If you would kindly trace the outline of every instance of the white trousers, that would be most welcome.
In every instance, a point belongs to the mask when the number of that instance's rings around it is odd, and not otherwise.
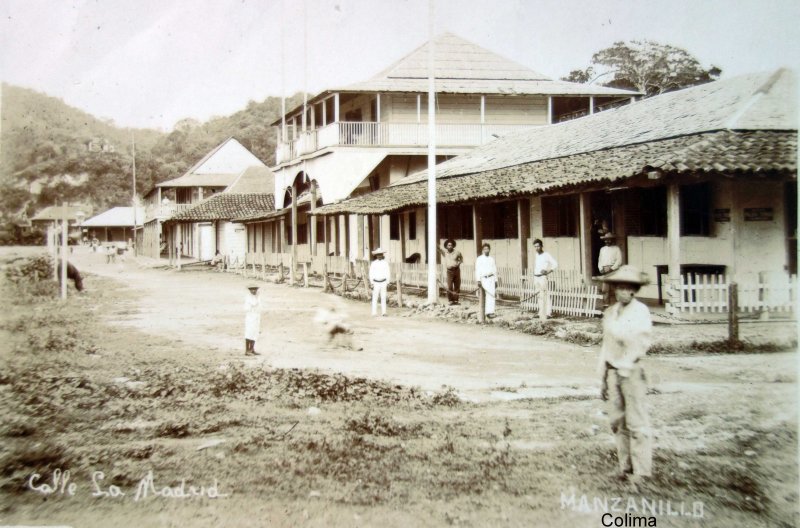
[[[387,289],[388,281],[378,282],[373,283],[372,302],[372,316],[377,315],[377,308],[378,298],[380,295],[381,305],[381,312],[384,316],[386,313],[386,305]]]
[[[538,293],[538,305],[539,319],[544,320],[550,316],[552,311],[549,294],[549,284],[547,275],[533,277],[536,290]]]
[[[496,285],[496,277],[493,276],[488,278],[482,278],[480,282],[485,294],[485,314],[495,314]]]

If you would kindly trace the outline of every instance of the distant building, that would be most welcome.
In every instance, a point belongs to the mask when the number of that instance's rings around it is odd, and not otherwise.
[[[134,217],[134,207],[114,207],[83,222],[82,226],[84,231],[90,239],[94,237],[98,238],[102,242],[126,242],[135,237],[134,230],[135,226],[142,224],[144,216],[144,208],[140,207],[136,208],[136,216]]]

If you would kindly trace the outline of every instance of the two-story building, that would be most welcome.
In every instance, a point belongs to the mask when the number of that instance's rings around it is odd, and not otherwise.
[[[216,233],[200,227],[200,222],[189,222],[177,224],[176,228],[171,231],[171,244],[169,244],[163,229],[163,224],[175,215],[187,211],[205,199],[223,191],[239,179],[246,170],[252,167],[266,168],[265,164],[234,138],[228,138],[208,153],[181,176],[177,178],[158,183],[144,197],[145,218],[142,226],[137,226],[137,250],[140,254],[153,258],[159,258],[170,246],[180,251],[182,257],[201,259],[216,247]]]
[[[640,292],[643,297],[666,299],[668,285],[661,280],[667,275],[672,293],[690,272],[710,278],[712,287],[721,275],[747,285],[785,279],[787,274],[797,274],[797,83],[792,72],[785,70],[747,75],[665,94],[581,119],[517,133],[478,148],[436,167],[439,236],[456,238],[466,261],[472,261],[483,242],[491,242],[498,266],[525,270],[533,260],[532,239],[540,238],[562,268],[581,274],[587,284],[597,272],[597,254],[602,244],[597,229],[608,228],[616,234],[625,261],[645,271],[653,281]],[[427,171],[423,171],[375,192],[319,208],[315,213],[322,218],[337,218],[344,214],[401,218],[411,213],[422,217],[427,199]],[[426,229],[422,221],[414,232],[394,229],[376,241],[384,247],[397,247],[387,257],[398,262]]]
[[[319,206],[383,189],[426,167],[428,140],[428,47],[426,43],[373,77],[357,84],[324,90],[273,123],[277,127],[278,143],[274,167],[276,212],[251,216],[247,221],[249,238],[256,241],[255,252],[293,253],[298,260],[312,260],[315,255],[342,255],[351,260],[365,257],[383,238],[388,242],[400,222],[411,236],[406,242],[405,253],[424,251],[424,211],[407,211],[395,221],[386,216],[337,215],[314,221],[310,215]],[[556,81],[447,32],[434,40],[434,61],[436,104],[435,142],[438,163],[510,133],[556,123],[630,102],[638,93],[599,86]],[[458,222],[456,211],[452,222]]]

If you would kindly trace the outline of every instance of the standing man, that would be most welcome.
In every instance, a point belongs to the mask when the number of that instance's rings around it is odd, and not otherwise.
[[[259,286],[252,284],[248,286],[249,293],[246,296],[244,304],[245,316],[245,339],[246,345],[245,356],[261,355],[254,350],[255,342],[258,338],[260,334],[261,314],[262,310],[260,298],[258,295]]]
[[[601,279],[612,284],[615,288],[616,303],[603,313],[603,339],[598,368],[602,375],[601,399],[609,402],[608,413],[611,427],[616,439],[619,467],[617,478],[628,481],[635,485],[651,475],[652,457],[652,435],[647,411],[644,400],[647,390],[645,374],[639,360],[646,355],[651,343],[652,322],[648,307],[633,297],[642,285],[647,283],[647,277],[633,266],[625,265]]]
[[[600,249],[598,261],[598,270],[601,276],[607,275],[620,268],[623,262],[621,249],[616,243],[616,237],[612,232],[608,232],[600,237],[603,241],[605,245]],[[613,298],[613,293],[611,284],[606,281],[602,281],[602,290],[605,307],[610,306]]]
[[[463,261],[463,257],[460,251],[455,250],[456,242],[452,239],[447,239],[444,244],[445,250],[438,250],[442,256],[442,261],[446,268],[446,281],[447,297],[450,305],[459,305],[459,295],[461,279],[460,274],[460,266]]]
[[[382,248],[378,248],[371,253],[375,258],[370,266],[369,273],[369,280],[373,289],[372,296],[372,315],[377,316],[377,306],[378,298],[380,295],[382,316],[386,316],[386,304],[387,288],[390,277],[390,270],[388,262],[385,261],[385,252]]]
[[[552,309],[549,296],[549,280],[547,276],[557,269],[557,261],[548,253],[543,250],[543,242],[539,239],[535,239],[533,244],[536,254],[534,266],[534,284],[538,297],[539,316],[540,320],[544,321],[551,315]]]
[[[489,255],[491,248],[488,243],[484,243],[482,247],[482,253],[477,259],[475,265],[475,272],[476,280],[484,291],[485,298],[485,315],[489,318],[495,318],[495,303],[496,293],[497,271],[496,264],[494,258]]]

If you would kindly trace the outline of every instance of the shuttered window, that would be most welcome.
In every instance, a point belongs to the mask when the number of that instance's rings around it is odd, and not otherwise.
[[[400,240],[400,213],[392,213],[389,218],[390,234],[390,240]]]
[[[472,220],[472,206],[443,206],[437,216],[438,229],[440,238],[450,238],[458,240],[470,240],[474,238]]]
[[[566,196],[542,197],[542,233],[544,237],[577,237],[578,233],[577,219],[578,201],[577,195],[570,195]]]
[[[665,237],[667,233],[667,217],[666,210],[667,206],[666,187],[656,187],[652,188],[639,188],[627,190],[624,195],[626,230],[627,235],[638,236],[646,236]]]
[[[416,212],[408,212],[408,236],[409,240],[416,240],[417,235],[416,230],[417,232],[416,217]]]

